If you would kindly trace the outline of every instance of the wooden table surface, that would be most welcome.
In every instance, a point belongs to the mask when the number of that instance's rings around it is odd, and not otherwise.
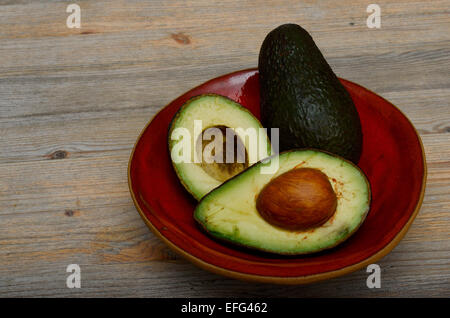
[[[215,1],[124,1],[77,1],[81,9],[81,28],[68,29],[66,8],[72,1],[52,1],[13,0],[0,2],[0,296],[140,296],[151,297],[274,296],[278,297],[411,296],[450,296],[450,46],[450,1],[381,0],[376,2],[381,7],[381,29],[369,29],[366,24],[368,1]],[[290,22],[301,24],[310,32],[337,75],[367,87],[394,103],[410,118],[422,137],[428,162],[428,181],[423,206],[407,235],[393,251],[377,263],[381,266],[381,289],[369,289],[366,285],[367,274],[364,269],[340,278],[305,286],[277,286],[236,281],[203,271],[172,252],[148,230],[132,203],[127,184],[127,165],[133,145],[142,129],[155,113],[180,94],[211,78],[237,70],[256,66],[260,46],[266,34],[278,25]],[[78,263],[81,269],[81,289],[66,287],[66,266]]]

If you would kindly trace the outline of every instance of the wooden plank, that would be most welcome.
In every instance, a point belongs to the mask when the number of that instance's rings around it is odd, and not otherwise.
[[[5,119],[2,125],[3,136],[0,140],[0,163],[4,163],[41,160],[64,157],[77,158],[102,156],[106,153],[115,152],[129,153],[140,131],[160,107],[155,105],[141,108],[95,111],[56,114],[36,115],[30,117]],[[415,90],[414,91],[386,92],[383,96],[398,106],[412,121],[422,135],[431,134],[443,142],[448,138],[446,134],[450,129],[450,108],[448,104],[449,92],[443,89]],[[428,116],[423,116],[423,112],[429,112]],[[434,139],[429,139],[431,143]]]
[[[40,1],[22,0],[1,2],[0,10],[0,296],[145,296],[149,297],[254,296],[300,297],[391,296],[450,296],[450,216],[450,113],[449,42],[450,38],[449,1],[377,1],[382,9],[382,29],[368,29],[365,24],[367,3],[363,1],[239,1],[215,2],[200,0],[186,6],[184,1],[77,1],[82,9],[82,29],[68,29],[65,25],[67,3],[49,0]],[[146,228],[135,209],[128,192],[126,170],[131,149],[142,128],[157,111],[183,92],[213,77],[243,68],[256,67],[260,43],[272,28],[286,22],[300,23],[309,30],[337,74],[369,88],[391,101],[408,116],[422,136],[428,163],[427,189],[422,209],[407,235],[393,251],[379,262],[382,269],[382,289],[370,290],[366,286],[367,273],[362,270],[347,276],[308,286],[271,286],[241,282],[225,278],[200,270],[172,252]],[[66,289],[66,266],[71,263],[81,264],[82,272],[82,288],[78,290]]]

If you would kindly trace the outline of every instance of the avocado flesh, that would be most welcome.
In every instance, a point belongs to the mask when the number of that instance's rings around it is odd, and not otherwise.
[[[295,24],[286,24],[280,26],[269,33],[261,46],[258,65],[259,71],[261,106],[261,121],[266,128],[279,128],[280,146],[280,151],[298,148],[315,148],[332,152],[356,163],[359,161],[362,147],[362,132],[359,116],[350,96],[332,70],[312,38],[307,31]]]
[[[279,169],[273,174],[260,174],[260,168],[267,163],[257,163],[240,174],[229,180],[203,198],[195,210],[194,217],[204,229],[214,237],[251,248],[279,254],[297,255],[316,252],[335,246],[353,234],[364,220],[369,210],[370,202],[370,189],[368,181],[362,172],[350,162],[337,156],[320,151],[308,149],[309,150],[293,150],[279,154]],[[256,199],[264,186],[274,178],[292,169],[301,168],[317,168],[327,175],[337,196],[337,206],[334,215],[319,227],[301,231],[292,231],[271,225],[262,218],[256,208]]]
[[[195,131],[194,126],[194,120],[201,120],[203,132],[206,128],[215,127],[219,129],[230,128],[254,129],[260,133],[261,124],[258,119],[251,114],[247,109],[230,99],[220,95],[214,94],[206,94],[191,98],[181,107],[174,117],[170,125],[168,137],[169,151],[172,157],[172,149],[178,141],[171,138],[173,131],[177,128],[185,128],[190,132],[191,138],[191,158],[194,158],[194,150],[201,155],[202,143],[202,132]],[[250,165],[264,158],[263,153],[270,155],[271,148],[269,140],[266,133],[259,139],[257,152],[253,151],[249,154],[249,139],[239,131],[235,129],[235,143],[243,144],[245,151],[245,161],[243,164],[237,163],[216,163],[206,164],[204,159],[202,163],[188,162],[190,163],[182,162],[177,163],[172,159],[172,164],[177,175],[184,187],[199,201],[206,194],[224,182],[228,173],[230,177],[242,171]],[[258,147],[262,147],[266,151],[260,152]]]

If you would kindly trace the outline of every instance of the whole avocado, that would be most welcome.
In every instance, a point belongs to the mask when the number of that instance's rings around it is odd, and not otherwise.
[[[259,74],[261,105],[261,116],[262,124],[267,128],[279,128],[280,145],[280,151],[296,148],[310,147],[325,150],[341,156],[355,163],[359,161],[362,149],[362,134],[360,121],[358,113],[349,94],[334,73],[308,32],[298,25],[294,24],[284,24],[271,31],[264,40],[259,55]]]

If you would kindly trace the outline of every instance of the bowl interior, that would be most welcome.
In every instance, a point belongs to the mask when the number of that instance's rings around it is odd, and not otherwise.
[[[345,242],[337,247],[321,253],[304,256],[287,257],[251,251],[219,242],[205,234],[192,218],[196,202],[185,190],[180,183],[172,167],[167,146],[167,136],[169,123],[176,112],[183,103],[193,96],[205,93],[217,93],[228,97],[243,105],[259,118],[259,90],[257,70],[253,69],[233,73],[209,81],[195,88],[173,101],[158,113],[144,130],[137,142],[130,161],[129,170],[130,189],[137,208],[152,230],[179,251],[204,264],[229,271],[258,276],[285,277],[296,277],[321,274],[334,271],[360,263],[385,248],[396,236],[414,215],[420,204],[424,186],[425,170],[423,150],[420,140],[414,128],[406,117],[395,107],[387,101],[367,89],[346,80],[341,80],[351,95],[359,113],[364,134],[362,155],[359,165],[370,181],[372,193],[372,202],[371,209],[365,221],[357,232]]]

